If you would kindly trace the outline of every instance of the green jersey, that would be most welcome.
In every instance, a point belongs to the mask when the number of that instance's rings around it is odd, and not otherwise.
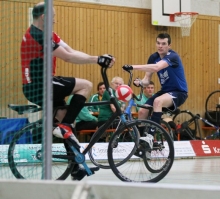
[[[113,112],[111,109],[110,105],[101,105],[100,107],[99,105],[99,110],[98,121],[105,121],[107,120],[112,116]],[[108,92],[109,91],[105,91],[103,94],[102,101],[108,101],[110,100],[110,96]],[[124,102],[118,100],[118,103],[121,108],[123,103],[124,105]],[[115,95],[115,90],[112,90],[114,97]]]

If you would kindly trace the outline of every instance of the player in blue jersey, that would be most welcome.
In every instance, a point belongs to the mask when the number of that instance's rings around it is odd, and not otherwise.
[[[147,101],[145,105],[148,106],[153,106],[153,113],[150,119],[159,124],[161,119],[162,113],[162,107],[167,107],[170,109],[174,110],[178,107],[184,103],[188,96],[187,94],[188,92],[187,84],[184,72],[184,68],[181,60],[179,55],[175,51],[171,50],[171,38],[169,34],[165,33],[160,33],[156,38],[156,44],[157,52],[153,53],[149,58],[147,64],[143,65],[124,65],[123,68],[125,70],[140,70],[146,72],[144,77],[141,82],[135,80],[134,82],[137,86],[140,82],[146,87],[149,83],[153,73],[156,72],[158,76],[161,86],[161,90],[159,91],[150,98]],[[138,119],[144,119],[148,117],[148,109],[141,108],[138,113]],[[150,134],[155,135],[152,128]],[[150,147],[154,143],[150,142]],[[148,136],[151,138],[153,136]]]

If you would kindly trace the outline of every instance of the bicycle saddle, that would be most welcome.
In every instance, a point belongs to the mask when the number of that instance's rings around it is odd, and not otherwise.
[[[163,106],[162,111],[164,114],[174,115],[173,114],[175,115],[180,113],[180,109],[178,107],[175,111],[168,109],[170,108],[164,107]]]
[[[20,105],[12,104],[8,104],[8,107],[13,110],[17,112],[21,115],[21,114],[28,113],[38,112],[38,111],[42,110],[41,106],[40,108],[36,105]]]

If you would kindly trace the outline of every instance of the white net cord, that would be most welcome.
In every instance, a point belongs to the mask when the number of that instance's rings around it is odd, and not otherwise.
[[[182,13],[180,14],[176,14],[175,17],[175,21],[178,21],[181,27],[181,30],[182,36],[190,36],[190,30],[192,25],[195,21],[198,15],[199,14],[186,14]]]

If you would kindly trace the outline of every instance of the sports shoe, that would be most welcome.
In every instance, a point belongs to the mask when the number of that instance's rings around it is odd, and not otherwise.
[[[141,137],[140,138],[140,143],[138,144],[143,145],[144,145],[145,148],[149,148],[152,149],[153,147],[153,143],[154,137],[150,134],[145,135],[147,136]]]
[[[60,124],[56,124],[58,125],[54,128],[53,133],[53,135],[59,138],[65,139],[69,139],[70,138],[72,140],[80,147],[80,144],[78,140],[74,134],[73,133],[73,129],[71,125],[69,124],[64,123],[62,124],[61,122]]]
[[[71,174],[71,179],[73,180],[77,180],[79,181],[83,179],[87,174],[88,177],[88,175],[85,169],[81,167],[80,168],[77,164],[78,167],[76,171],[74,168],[74,170]],[[90,168],[90,169],[92,173],[93,174],[101,168],[98,167],[94,167]]]
[[[154,141],[153,143],[154,137],[150,134],[148,134],[144,137],[140,137],[139,144],[141,149],[142,147],[145,153],[145,155],[147,159],[151,159],[151,150],[153,147],[153,145]]]

